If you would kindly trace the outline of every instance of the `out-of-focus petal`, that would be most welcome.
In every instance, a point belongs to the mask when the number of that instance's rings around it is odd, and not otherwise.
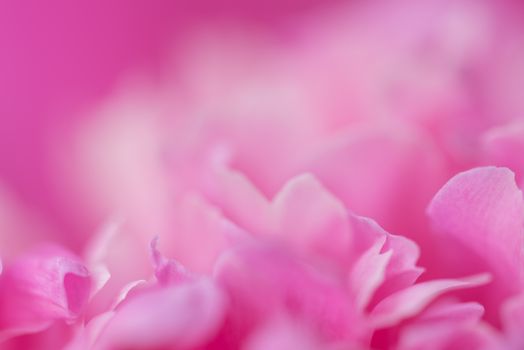
[[[524,159],[521,154],[524,154],[524,123],[520,121],[514,123],[495,128],[490,130],[484,135],[483,140],[484,152],[483,156],[485,157],[484,161],[492,165],[503,166],[510,168],[515,172],[517,181],[520,185],[524,185],[523,181],[524,171]]]
[[[412,238],[421,243],[427,242],[421,235],[425,233],[426,222],[423,209],[434,193],[444,181],[445,169],[440,151],[421,134],[415,130],[395,125],[370,124],[352,129],[331,139],[325,147],[311,154],[309,160],[302,164],[301,171],[308,171],[312,173],[353,212],[373,218],[389,231]]]
[[[247,234],[223,214],[219,208],[214,206],[201,196],[194,193],[189,193],[181,196],[178,202],[174,208],[172,229],[169,233],[161,236],[160,245],[166,254],[174,258],[190,270],[196,273],[210,273],[218,257],[223,251]]]
[[[197,281],[150,290],[134,296],[117,308],[114,315],[101,332],[99,340],[95,343],[97,349],[124,349],[128,348],[141,349],[148,349],[165,346],[180,349],[190,349],[204,345],[214,337],[222,323],[225,315],[226,299],[222,292],[209,280],[202,279]]]
[[[244,350],[261,350],[272,349],[277,350],[300,349],[308,350],[325,349],[342,349],[342,344],[337,347],[334,345],[322,344],[321,340],[314,335],[312,331],[300,323],[300,321],[286,316],[278,316],[273,319],[268,320],[265,324],[260,327],[246,340],[245,345],[241,348]]]
[[[345,285],[328,275],[324,275],[313,267],[297,259],[286,252],[272,246],[252,246],[239,247],[223,256],[217,267],[216,274],[217,281],[230,293],[232,301],[231,322],[235,330],[242,335],[249,331],[277,313],[284,311],[301,320],[307,326],[315,330],[321,338],[333,341],[358,336],[362,326],[355,322],[357,316],[356,310],[348,296]]]
[[[168,259],[161,255],[157,247],[158,237],[157,237],[152,240],[150,247],[151,255],[153,262],[155,274],[157,280],[160,285],[165,285],[181,283],[190,279],[189,273],[182,264],[177,261],[173,259]]]
[[[219,185],[223,190],[220,196],[214,197],[224,211],[224,215],[230,218],[241,227],[257,236],[287,244],[288,248],[306,255],[344,268],[348,265],[350,256],[351,238],[348,220],[348,214],[343,204],[330,193],[310,174],[299,175],[289,180],[271,201],[264,197],[245,176],[229,169],[222,169]]]
[[[524,336],[522,330],[524,326],[524,293],[509,300],[503,304],[501,311],[502,324],[503,324],[506,337],[507,346],[512,349],[519,349],[524,347]]]
[[[273,200],[271,206],[271,211],[276,222],[276,236],[284,241],[288,242],[292,248],[296,248],[328,261],[333,261],[341,265],[347,264],[349,260],[351,244],[351,237],[349,229],[348,214],[343,204],[339,201],[321,185],[315,177],[309,174],[305,174],[293,178],[281,189]]]

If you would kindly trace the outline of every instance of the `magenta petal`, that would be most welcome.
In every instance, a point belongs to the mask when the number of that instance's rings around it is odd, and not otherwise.
[[[48,247],[37,252],[24,256],[6,268],[0,282],[0,326],[5,334],[15,334],[36,331],[46,327],[56,320],[74,321],[84,310],[90,296],[91,288],[90,273],[80,260],[65,250],[55,247]]]

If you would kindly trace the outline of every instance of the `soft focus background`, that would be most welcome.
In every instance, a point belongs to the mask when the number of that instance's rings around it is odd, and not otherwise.
[[[109,218],[123,216],[134,222],[133,228],[148,237],[173,230],[171,196],[177,193],[175,177],[181,177],[178,163],[192,162],[198,155],[198,138],[237,140],[234,166],[247,174],[266,196],[272,197],[289,176],[301,171],[304,163],[306,170],[334,168],[326,174],[342,173],[338,179],[322,179],[322,169],[316,174],[348,202],[348,206],[360,214],[369,215],[390,230],[413,237],[424,232],[423,212],[432,195],[451,175],[475,165],[506,162],[494,153],[482,151],[486,130],[511,123],[524,116],[524,10],[519,1],[322,1],[318,0],[214,1],[111,0],[77,1],[2,1],[0,7],[0,255],[7,259],[43,239],[59,242],[81,254],[86,243]],[[411,164],[391,156],[387,141],[360,157],[362,142],[336,155],[287,167],[286,159],[308,157],[343,131],[373,123],[372,132],[402,140],[398,153],[410,152]],[[406,206],[376,207],[378,196],[391,203],[406,202]],[[352,162],[349,170],[342,166],[345,153]],[[392,172],[398,165],[415,176]],[[377,173],[378,162],[392,165]]]
[[[194,34],[211,23],[219,28],[240,25],[233,32],[241,35],[252,30],[261,31],[277,37],[285,37],[295,16],[323,10],[330,2],[314,0],[264,1],[182,1],[102,0],[73,2],[69,1],[0,1],[0,171],[3,202],[2,225],[8,225],[14,211],[29,209],[49,230],[46,234],[51,239],[57,239],[77,250],[81,247],[82,239],[94,231],[104,215],[91,216],[74,200],[75,194],[64,189],[66,179],[60,177],[57,171],[55,147],[71,147],[71,128],[95,117],[93,109],[126,83],[130,76],[142,75],[150,86],[157,86],[167,79],[166,72],[172,69],[183,46]],[[8,256],[13,247],[3,243],[0,254]],[[2,227],[3,235],[16,235],[17,229]],[[23,220],[29,227],[34,220]],[[70,207],[72,200],[78,207]]]

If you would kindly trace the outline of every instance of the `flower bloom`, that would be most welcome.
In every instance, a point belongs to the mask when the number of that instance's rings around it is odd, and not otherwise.
[[[267,4],[276,17],[264,25],[231,22],[226,25],[208,23],[174,44],[173,55],[161,70],[161,83],[139,78],[130,81],[77,119],[47,131],[43,180],[53,195],[45,196],[43,213],[4,184],[0,193],[0,240],[2,263],[0,278],[0,348],[11,349],[111,350],[116,349],[323,349],[478,350],[521,349],[524,345],[524,201],[523,194],[524,106],[520,97],[524,51],[519,4],[512,2],[429,1],[422,4],[410,0],[377,5],[359,3],[339,4],[314,16],[299,14],[280,24],[274,3]]]

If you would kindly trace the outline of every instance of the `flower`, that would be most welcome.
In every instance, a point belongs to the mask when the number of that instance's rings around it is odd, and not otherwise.
[[[523,149],[522,102],[519,96],[523,56],[521,5],[511,2],[429,1],[422,3],[408,0],[382,4],[351,3],[320,6],[324,11],[289,14],[270,3],[266,20],[213,22],[188,4],[182,14],[187,22],[164,65],[157,72],[162,79],[150,79],[147,70],[127,81],[71,121],[45,128],[37,169],[43,168],[40,200],[32,201],[29,189],[18,191],[7,175],[0,194],[0,345],[4,349],[28,348],[81,350],[146,349],[406,349],[520,349],[524,344],[521,330],[524,320],[524,248]],[[262,7],[234,5],[237,10],[260,13]]]

